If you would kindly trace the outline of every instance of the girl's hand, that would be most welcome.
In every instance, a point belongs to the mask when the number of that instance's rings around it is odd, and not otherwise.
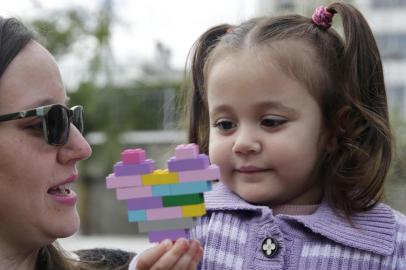
[[[180,270],[195,270],[203,255],[203,250],[198,240],[191,240],[189,241],[183,238],[179,238],[174,244],[171,240],[165,240],[158,245],[140,254],[137,260],[136,270],[161,270],[165,269]]]

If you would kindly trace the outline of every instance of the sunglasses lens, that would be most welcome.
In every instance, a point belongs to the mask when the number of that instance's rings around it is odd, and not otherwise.
[[[69,120],[68,113],[67,109],[62,106],[55,105],[51,108],[45,116],[44,116],[47,128],[47,135],[48,143],[55,145],[63,145],[67,141],[69,134]]]
[[[78,130],[82,133],[83,133],[84,129],[83,112],[83,107],[79,106],[75,106],[73,109],[72,107],[73,111],[72,122]]]

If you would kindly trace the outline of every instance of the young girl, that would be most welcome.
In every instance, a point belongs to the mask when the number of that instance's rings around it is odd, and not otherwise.
[[[203,249],[203,258],[197,267],[202,269],[406,269],[406,217],[381,202],[383,183],[390,166],[393,140],[389,124],[387,102],[381,60],[377,46],[366,20],[353,6],[340,2],[316,9],[312,18],[293,15],[252,19],[237,26],[221,25],[206,31],[196,43],[192,56],[193,87],[189,98],[189,141],[200,144],[201,150],[208,153],[212,162],[220,166],[221,180],[206,197],[207,215],[198,220],[197,225],[190,233],[190,238],[199,240]],[[172,244],[166,241],[138,256],[137,269],[194,269],[201,250],[183,239]],[[335,15],[341,15],[344,33],[344,40],[330,26]]]

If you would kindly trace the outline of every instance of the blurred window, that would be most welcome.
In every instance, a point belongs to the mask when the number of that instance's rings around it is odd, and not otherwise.
[[[406,89],[404,85],[394,85],[388,87],[388,100],[389,106],[392,110],[400,112],[402,112],[405,105],[405,93]]]
[[[295,9],[295,1],[293,0],[281,0],[277,1],[277,10],[282,11],[291,11]]]
[[[406,33],[393,33],[391,34],[379,34],[375,35],[382,58],[388,59],[392,59],[394,60],[406,58]]]
[[[385,8],[402,7],[406,7],[406,0],[372,0],[372,6],[376,8]]]

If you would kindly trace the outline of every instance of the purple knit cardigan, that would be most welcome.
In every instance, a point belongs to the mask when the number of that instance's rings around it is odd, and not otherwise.
[[[379,204],[371,210],[354,215],[352,219],[354,227],[344,218],[337,216],[324,201],[312,215],[292,216],[280,214],[274,216],[271,209],[267,207],[251,205],[229,191],[223,184],[219,183],[215,185],[212,191],[205,194],[207,215],[197,220],[197,226],[190,231],[190,237],[201,240],[204,251],[204,256],[199,269],[257,269],[300,269],[309,270],[328,269],[381,270],[388,269],[395,270],[406,269],[406,217],[384,204]],[[277,244],[272,257],[266,256],[263,245],[270,236]]]

